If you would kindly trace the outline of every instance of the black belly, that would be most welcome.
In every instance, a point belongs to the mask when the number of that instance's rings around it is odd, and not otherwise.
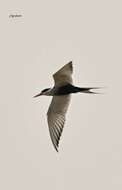
[[[55,90],[54,94],[57,96],[63,95],[67,95],[72,93],[76,93],[81,91],[81,88],[73,86],[74,85],[68,84],[60,87],[57,87],[59,88]]]

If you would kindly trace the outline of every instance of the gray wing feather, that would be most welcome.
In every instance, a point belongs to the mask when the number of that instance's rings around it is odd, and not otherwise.
[[[58,86],[63,85],[67,83],[71,83],[72,85],[72,77],[73,69],[72,62],[70,62],[68,63],[54,74],[53,73],[54,82],[55,80],[55,85]]]
[[[65,122],[65,117],[69,104],[70,100],[70,96],[72,95],[65,95],[63,96],[54,96],[52,99],[52,101],[49,108],[47,113],[47,117],[49,129],[51,139],[55,149],[56,149],[57,152],[58,150],[59,142],[63,129]]]

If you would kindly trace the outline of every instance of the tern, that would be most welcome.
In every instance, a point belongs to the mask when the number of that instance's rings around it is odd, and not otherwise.
[[[53,77],[55,84],[53,88],[47,88],[41,91],[42,92],[33,97],[38,97],[42,95],[51,96],[53,96],[52,100],[47,113],[47,118],[50,135],[53,145],[57,152],[58,152],[59,142],[64,126],[66,118],[66,114],[68,109],[71,97],[71,94],[78,93],[78,92],[83,93],[97,94],[97,93],[90,90],[97,89],[99,88],[97,87],[77,87],[73,85],[72,75],[73,71],[73,68],[72,61],[65,65],[53,75]]]

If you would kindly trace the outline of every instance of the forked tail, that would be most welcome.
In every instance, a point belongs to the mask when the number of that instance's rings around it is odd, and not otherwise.
[[[95,92],[91,90],[93,90],[102,89],[99,87],[82,87],[84,88],[79,88],[80,92],[83,93],[97,94],[102,94],[99,92]]]

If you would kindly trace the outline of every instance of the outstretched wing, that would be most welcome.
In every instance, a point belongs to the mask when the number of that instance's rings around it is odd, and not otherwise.
[[[72,76],[73,70],[72,61],[68,63],[58,71],[54,74],[53,75],[53,76],[55,83],[56,86],[65,85],[63,84],[71,83],[72,85]]]
[[[52,101],[49,108],[47,113],[47,117],[49,129],[51,139],[55,149],[57,150],[55,151],[58,151],[58,147],[60,138],[62,133],[65,121],[65,116],[69,105],[70,99],[70,95],[65,95],[63,96],[54,96],[52,99]]]

